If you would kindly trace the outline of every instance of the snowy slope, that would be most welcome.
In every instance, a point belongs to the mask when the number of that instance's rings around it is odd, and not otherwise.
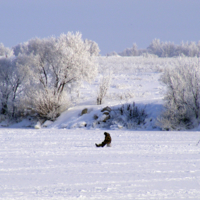
[[[99,75],[95,81],[91,85],[84,83],[78,93],[73,94],[75,99],[74,106],[64,113],[52,124],[47,127],[52,128],[85,128],[85,123],[87,129],[96,128],[103,128],[98,126],[94,126],[94,115],[100,115],[100,110],[104,107],[108,106],[112,108],[117,105],[119,106],[123,104],[136,102],[136,106],[145,107],[146,112],[148,115],[145,126],[138,128],[145,130],[153,130],[157,127],[156,122],[163,108],[163,99],[165,92],[165,87],[159,80],[162,73],[165,68],[174,66],[181,63],[190,62],[191,59],[187,58],[154,58],[132,57],[98,57],[99,65]],[[103,105],[99,106],[96,105],[97,89],[101,77],[107,75],[110,71],[113,73],[111,84]],[[80,116],[81,112],[84,108],[88,108],[90,112],[86,115]]]
[[[60,116],[57,121],[50,125],[49,128],[84,128],[83,124],[87,124],[87,129],[96,128],[100,128],[92,125],[94,122],[93,115],[99,115],[101,109],[107,106],[112,108],[117,105],[119,106],[123,104],[135,102],[137,106],[146,107],[146,111],[148,115],[148,121],[152,120],[151,124],[146,124],[146,127],[141,128],[147,130],[154,128],[156,120],[162,110],[163,98],[165,90],[164,86],[160,83],[159,79],[162,73],[163,68],[168,64],[165,63],[172,62],[172,63],[177,62],[177,59],[172,59],[166,61],[162,59],[155,59],[139,57],[132,58],[120,57],[99,57],[99,75],[93,84],[83,83],[78,93],[79,97],[80,98],[76,98],[77,93],[73,94],[75,99],[74,106]],[[102,105],[98,106],[96,105],[97,89],[99,82],[100,78],[105,75],[110,71],[113,73],[110,87]],[[81,112],[84,108],[88,108],[90,112],[84,116],[80,116]]]

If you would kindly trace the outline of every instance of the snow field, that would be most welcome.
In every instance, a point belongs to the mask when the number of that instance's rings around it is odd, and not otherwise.
[[[167,67],[172,67],[179,63],[191,62],[189,58],[172,58],[112,57],[98,57],[100,65],[99,69],[100,73],[95,82],[90,85],[83,83],[79,91],[73,92],[73,104],[71,108],[63,113],[54,123],[47,121],[42,125],[38,124],[38,129],[19,129],[30,126],[32,122],[28,119],[16,124],[8,125],[12,128],[0,128],[0,200],[17,199],[73,199],[101,199],[125,200],[132,199],[177,199],[200,199],[200,144],[196,146],[200,138],[200,132],[189,131],[185,132],[160,132],[155,126],[156,120],[163,108],[162,106],[165,89],[159,80],[163,70]],[[124,128],[115,130],[106,129],[99,126],[92,126],[94,115],[100,115],[101,109],[107,106],[115,106],[134,101],[137,105],[146,105],[147,118],[144,126],[130,130]],[[107,69],[113,71],[112,81],[107,95],[104,100],[104,105],[96,106],[96,93],[99,79]],[[104,138],[104,131],[110,132],[112,139],[112,147],[96,148],[94,144],[102,142]],[[90,113],[80,116],[81,111],[87,107]],[[0,124],[7,127],[6,121]],[[196,130],[200,130],[198,126]]]
[[[112,147],[96,148],[94,144],[100,142],[104,139],[103,130],[63,129],[0,129],[0,199],[4,200],[11,199],[99,199],[196,199],[200,199],[200,145],[196,146],[200,136],[200,132],[185,132],[121,131],[104,130],[111,134],[112,140]]]

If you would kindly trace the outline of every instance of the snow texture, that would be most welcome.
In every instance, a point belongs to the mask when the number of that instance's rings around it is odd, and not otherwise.
[[[200,136],[200,132],[168,132],[118,131],[109,131],[112,137],[112,147],[96,148],[94,143],[101,142],[104,138],[102,130],[64,129],[0,129],[0,199],[90,199],[178,199],[200,199],[200,146],[196,146]]]
[[[135,199],[177,199],[200,199],[200,144],[196,145],[200,138],[199,126],[191,131],[168,132],[159,130],[156,126],[156,119],[162,111],[165,87],[158,81],[165,67],[174,65],[178,62],[186,62],[187,58],[180,59],[176,58],[167,59],[155,58],[141,58],[99,57],[100,68],[100,74],[92,85],[83,83],[79,92],[74,93],[74,106],[62,113],[60,117],[54,122],[48,121],[44,123],[34,122],[30,119],[26,119],[18,123],[11,125],[5,120],[0,123],[0,200],[17,199],[66,199],[70,200],[81,199],[98,199],[102,200],[107,199],[122,200]],[[129,129],[123,127],[120,123],[110,124],[101,122],[104,115],[101,111],[106,106],[114,108],[124,103],[132,103],[133,101],[139,106],[144,107],[148,116],[144,125]],[[113,69],[113,77],[110,88],[103,105],[96,105],[95,95],[101,73],[106,68]],[[95,144],[103,141],[105,131],[110,133],[112,138],[112,147],[96,148]],[[88,108],[88,114],[81,115],[82,110]]]

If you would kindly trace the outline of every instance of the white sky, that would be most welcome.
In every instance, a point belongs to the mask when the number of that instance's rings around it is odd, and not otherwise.
[[[177,44],[188,41],[200,41],[200,0],[0,0],[0,42],[6,46],[11,47],[19,43],[25,42],[34,37],[38,37],[42,38],[54,35],[58,36],[62,33],[67,33],[69,30],[74,32],[79,31],[83,34],[83,39],[87,38],[96,41],[99,45],[102,55],[112,51],[120,52],[126,48],[131,47],[133,43],[137,44],[139,48],[146,48],[154,38],[158,38],[162,41],[171,41]]]

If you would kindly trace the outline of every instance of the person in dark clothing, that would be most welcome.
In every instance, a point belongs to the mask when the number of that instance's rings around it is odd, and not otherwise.
[[[104,147],[106,144],[109,148],[111,145],[111,139],[112,141],[110,134],[106,132],[104,132],[105,138],[103,142],[99,144],[95,144],[97,148],[98,147]]]

